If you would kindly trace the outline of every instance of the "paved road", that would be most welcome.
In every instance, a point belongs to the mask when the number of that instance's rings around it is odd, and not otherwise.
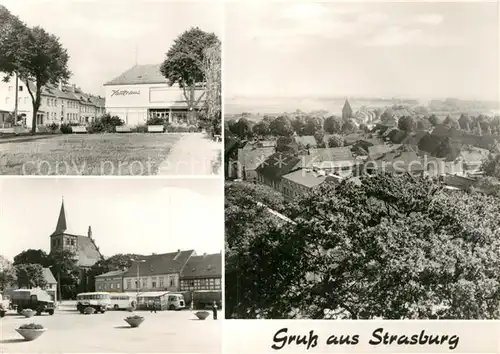
[[[197,320],[194,314],[189,311],[163,311],[155,314],[141,311],[136,313],[144,316],[145,320],[139,328],[130,328],[123,319],[131,313],[120,311],[109,311],[104,314],[82,315],[74,311],[59,311],[52,316],[46,315],[33,317],[28,319],[12,313],[1,319],[0,330],[0,352],[5,353],[141,353],[220,353],[222,348],[221,328],[222,320],[213,320],[211,316],[204,321]],[[48,329],[41,337],[32,342],[25,342],[15,330],[22,324],[33,322],[41,324]],[[223,316],[220,312],[219,318]]]
[[[216,175],[220,174],[220,165],[214,171],[214,166],[218,165],[217,161],[222,150],[222,143],[218,143],[211,140],[203,133],[190,133],[183,136],[171,149],[165,161],[159,166],[158,175]]]

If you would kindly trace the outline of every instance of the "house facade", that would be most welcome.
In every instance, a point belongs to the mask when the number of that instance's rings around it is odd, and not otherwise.
[[[183,251],[179,250],[176,252],[161,254],[156,254],[144,257],[138,262],[133,263],[131,267],[123,274],[123,291],[129,292],[134,291],[146,292],[151,291],[180,291],[180,276],[189,259],[196,254],[194,250]]]
[[[57,296],[57,281],[52,272],[49,268],[43,268],[43,274],[47,284],[46,288],[44,290],[52,297],[53,301],[58,301]]]
[[[160,71],[161,64],[155,65],[136,65],[123,73],[114,79],[104,84],[106,101],[106,111],[113,116],[118,116],[124,121],[126,125],[135,126],[146,124],[149,118],[157,118],[164,119],[170,123],[177,124],[193,124],[193,122],[188,122],[188,104],[183,89],[175,85],[170,86],[165,78]],[[194,97],[197,99],[203,94],[203,88],[195,89]],[[198,106],[202,105],[202,97]]]
[[[116,271],[112,271],[96,276],[95,277],[95,291],[116,292],[123,292],[123,276],[126,271],[122,270],[118,270]]]
[[[198,256],[191,256],[181,274],[180,291],[194,291],[209,290],[222,291],[222,253],[217,253],[213,254],[206,254]]]
[[[36,126],[43,126],[53,124],[85,124],[105,113],[105,105],[103,97],[92,95],[84,92],[75,85],[60,85],[56,86],[48,85],[42,88],[41,97],[41,104],[36,119]],[[28,127],[32,127],[32,117],[33,107],[31,97],[29,93],[27,85],[29,84],[32,92],[36,90],[32,83],[26,83],[19,80],[18,93],[18,117],[22,118],[18,120],[18,124]],[[13,113],[15,109],[15,97],[16,93],[15,78],[12,78],[7,82],[0,81],[0,111],[5,111]]]

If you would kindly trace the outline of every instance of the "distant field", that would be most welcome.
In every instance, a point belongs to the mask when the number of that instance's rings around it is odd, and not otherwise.
[[[7,175],[153,175],[157,173],[160,163],[166,159],[172,146],[183,134],[103,134],[101,135],[59,135],[55,137],[44,139],[0,144],[0,174]]]

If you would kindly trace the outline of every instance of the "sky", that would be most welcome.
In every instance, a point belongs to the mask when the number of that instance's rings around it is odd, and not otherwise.
[[[497,100],[499,96],[499,43],[498,24],[499,10],[497,2],[483,3],[448,2],[444,3],[420,2],[374,2],[328,3],[260,2],[231,2],[225,6],[224,50],[224,92],[226,100],[238,97],[313,96],[345,96],[394,97],[424,99],[453,97],[466,99]]]
[[[143,0],[82,0],[78,1],[50,0],[0,0],[0,4],[4,5],[30,27],[38,25],[58,37],[70,55],[69,68],[73,74],[71,82],[88,93],[104,95],[103,84],[113,79],[134,65],[137,57],[137,64],[156,64],[162,62],[174,39],[187,29],[196,26],[205,31],[216,33],[219,37],[222,33],[222,20],[223,12],[217,3],[205,1],[191,1],[175,2]]]
[[[92,228],[92,234],[102,254],[107,257],[119,253],[136,253],[140,254],[165,253],[193,249],[199,254],[220,252],[223,248],[224,230],[223,211],[223,189],[220,179],[214,178],[155,179],[119,178],[4,178],[0,180],[0,234],[2,238],[0,254],[12,261],[14,256],[29,248],[50,251],[50,234],[55,230],[63,196],[65,208],[68,232],[79,235],[87,235],[89,224]]]

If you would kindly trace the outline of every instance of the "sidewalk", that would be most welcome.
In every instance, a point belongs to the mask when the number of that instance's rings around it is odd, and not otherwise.
[[[165,161],[159,166],[158,175],[215,175],[220,174],[221,167],[219,165],[216,172],[213,166],[220,164],[218,161],[222,148],[222,143],[218,143],[211,140],[203,133],[189,133],[184,136],[174,145]]]

